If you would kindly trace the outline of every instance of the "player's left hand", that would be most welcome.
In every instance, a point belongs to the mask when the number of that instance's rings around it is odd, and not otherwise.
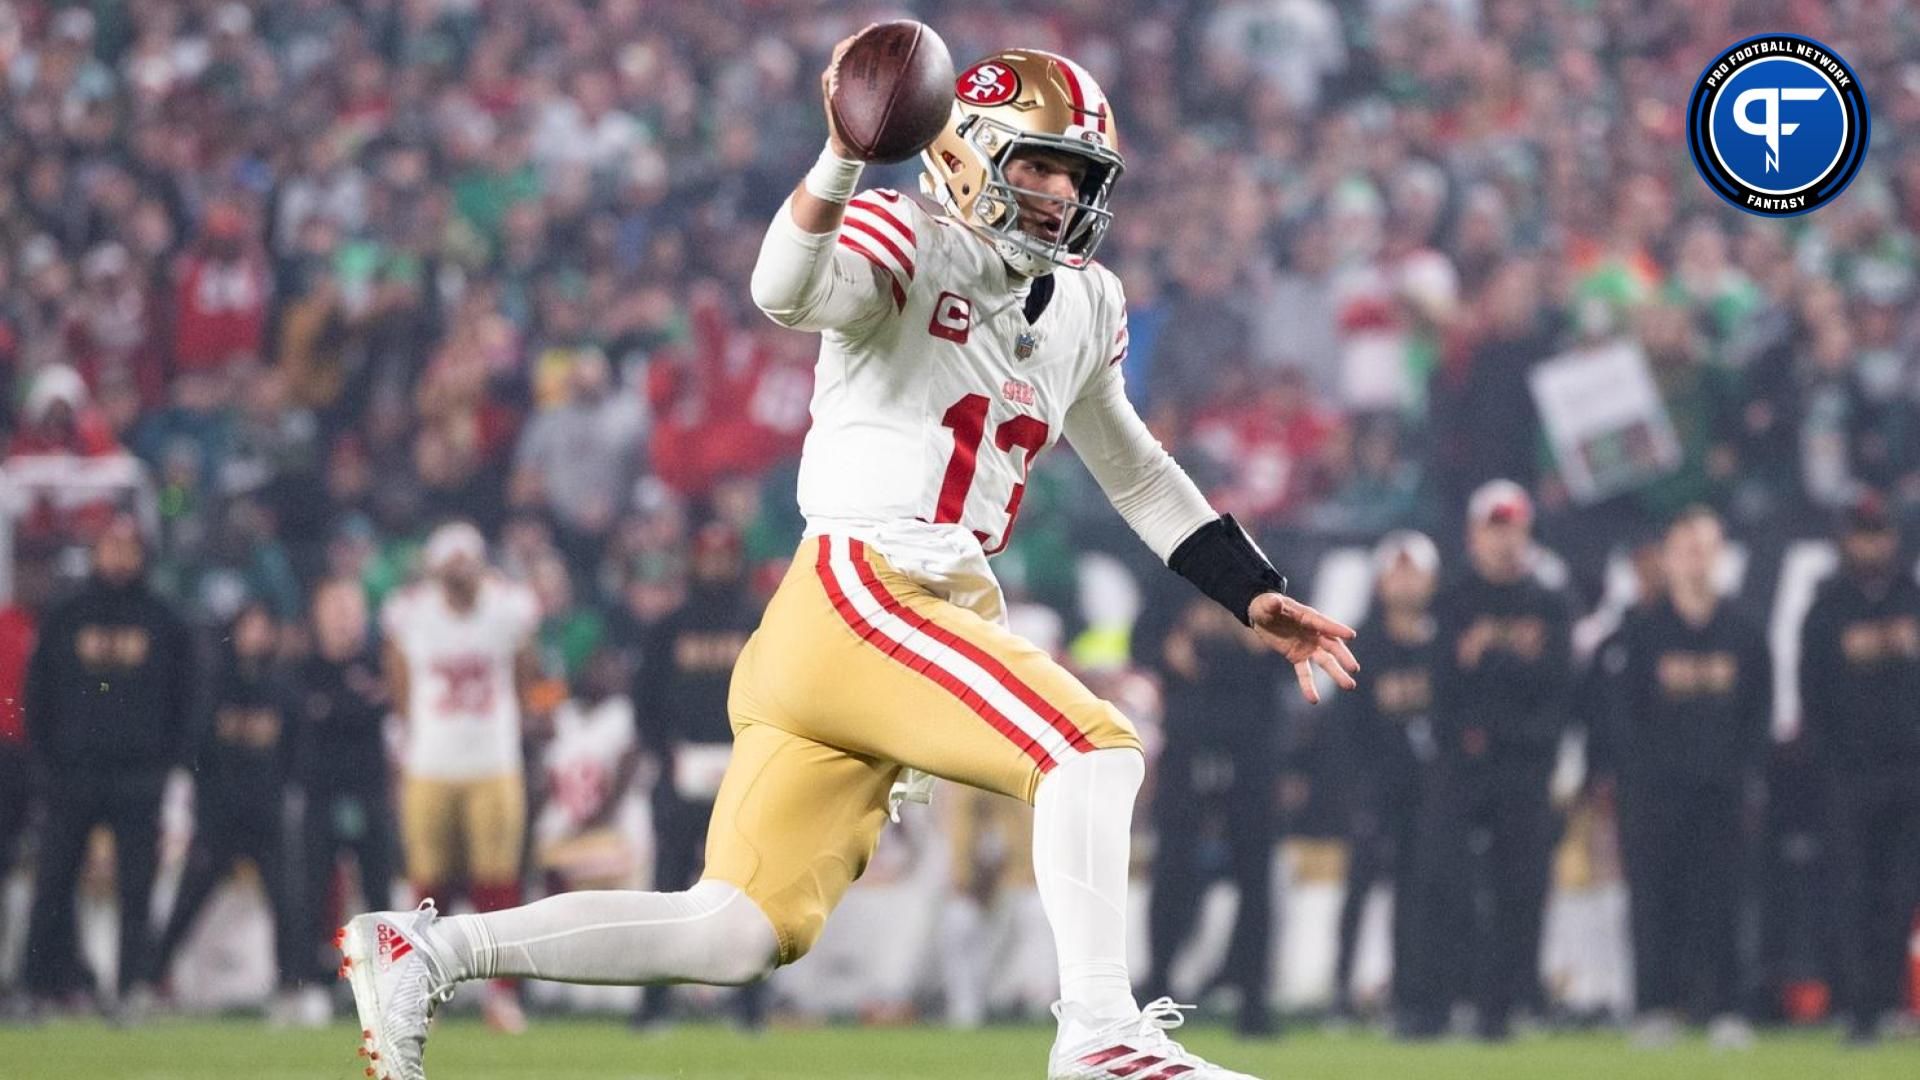
[[[1249,606],[1249,623],[1263,640],[1293,664],[1301,690],[1309,703],[1319,704],[1320,696],[1313,677],[1313,669],[1317,667],[1328,674],[1342,690],[1352,690],[1358,685],[1353,676],[1361,668],[1346,643],[1357,635],[1355,630],[1282,593],[1271,592],[1258,595]]]

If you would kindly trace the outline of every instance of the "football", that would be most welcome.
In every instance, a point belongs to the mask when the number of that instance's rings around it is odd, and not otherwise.
[[[856,157],[870,163],[894,163],[919,153],[941,132],[953,108],[955,76],[949,51],[940,37],[927,25],[909,19],[876,24],[862,31],[843,52],[834,78],[830,104],[836,128]]]

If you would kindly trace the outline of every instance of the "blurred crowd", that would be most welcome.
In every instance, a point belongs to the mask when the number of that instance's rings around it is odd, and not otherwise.
[[[241,617],[265,617],[279,663],[313,653],[312,596],[328,582],[355,581],[374,610],[413,575],[428,530],[451,516],[475,522],[501,568],[537,595],[536,674],[550,705],[581,689],[604,647],[631,650],[687,599],[698,530],[716,523],[738,538],[750,594],[769,589],[800,530],[791,485],[810,392],[813,342],[755,314],[744,288],[766,222],[822,144],[817,75],[833,43],[871,20],[908,12],[935,25],[960,61],[1015,43],[1063,51],[1096,74],[1114,102],[1126,161],[1103,258],[1129,290],[1128,392],[1217,504],[1250,525],[1303,586],[1323,553],[1413,527],[1432,535],[1446,577],[1470,563],[1468,499],[1491,479],[1513,479],[1578,611],[1599,603],[1611,555],[1645,543],[1686,507],[1708,507],[1750,557],[1751,606],[1765,608],[1790,540],[1820,535],[1871,492],[1892,527],[1920,514],[1920,323],[1913,318],[1920,174],[1920,15],[1896,0],[1580,0],[1061,0],[1055,3],[510,0],[5,0],[0,18],[0,374],[10,388],[5,448],[13,605],[0,620],[0,685],[19,687],[45,605],[87,574],[88,555],[131,512],[146,542],[146,576],[189,633],[226,640]],[[1741,36],[1778,29],[1811,34],[1848,58],[1867,90],[1875,118],[1868,166],[1842,200],[1788,223],[1744,216],[1717,201],[1688,164],[1681,106],[1707,56]],[[1062,649],[1086,667],[1203,670],[1219,656],[1127,641],[1131,612],[1082,587],[1086,552],[1110,553],[1158,604],[1152,566],[1069,454],[1039,462],[1002,572],[1012,592],[1057,622]],[[1596,501],[1569,486],[1546,438],[1527,375],[1565,350],[1623,339],[1641,349],[1680,448],[1672,468]],[[1343,775],[1306,726],[1272,741],[1311,777]],[[1296,828],[1342,833],[1331,798],[1285,799]],[[870,182],[914,190],[912,164],[869,171]],[[0,720],[0,746],[20,742],[18,710]]]

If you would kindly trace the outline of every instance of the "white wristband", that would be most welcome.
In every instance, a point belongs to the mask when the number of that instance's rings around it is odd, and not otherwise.
[[[803,185],[808,193],[824,201],[839,204],[846,204],[855,192],[864,166],[862,162],[839,158],[830,145],[824,147],[819,157],[804,178]]]

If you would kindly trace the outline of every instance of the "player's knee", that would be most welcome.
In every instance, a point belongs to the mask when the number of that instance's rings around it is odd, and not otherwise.
[[[1063,761],[1049,773],[1041,786],[1065,776],[1097,777],[1101,786],[1125,787],[1136,792],[1143,783],[1146,771],[1144,753],[1137,747],[1120,746],[1107,748],[1098,748]]]
[[[713,921],[707,981],[717,985],[745,985],[764,979],[782,963],[781,935],[772,919],[748,896],[732,884],[710,879],[695,884],[688,894],[704,907]]]

